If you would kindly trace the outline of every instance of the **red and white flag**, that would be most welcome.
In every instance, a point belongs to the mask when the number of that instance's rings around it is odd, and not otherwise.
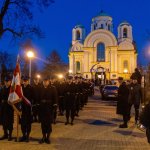
[[[23,94],[21,83],[21,73],[20,69],[19,56],[17,58],[16,68],[15,68],[12,80],[10,91],[8,99],[8,103],[12,105],[13,105],[14,109],[19,112],[21,111],[21,109],[19,105],[16,105],[22,101],[24,101],[26,104],[31,106],[31,103],[30,102]]]

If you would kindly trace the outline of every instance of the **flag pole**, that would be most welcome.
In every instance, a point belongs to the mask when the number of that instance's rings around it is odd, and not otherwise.
[[[17,113],[17,133],[16,142],[19,142],[19,115]]]

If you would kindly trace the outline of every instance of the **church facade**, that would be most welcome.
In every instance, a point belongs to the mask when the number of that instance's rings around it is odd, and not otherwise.
[[[116,79],[120,76],[126,78],[124,79],[129,79],[134,70],[137,66],[137,52],[135,43],[133,39],[132,32],[132,26],[126,21],[122,22],[118,27],[118,33],[117,37],[114,35],[113,30],[113,18],[107,14],[101,11],[98,15],[92,19],[91,27],[91,31],[87,36],[85,29],[83,25],[78,25],[73,28],[72,35],[72,46],[70,47],[69,54],[69,68],[71,72],[71,74],[76,75],[81,75],[85,78],[91,79],[91,78],[112,79]]]

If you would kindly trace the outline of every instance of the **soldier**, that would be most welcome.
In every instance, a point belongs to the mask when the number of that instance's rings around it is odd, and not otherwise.
[[[69,117],[71,117],[71,125],[73,125],[73,123],[75,115],[76,105],[75,106],[76,101],[75,97],[76,99],[76,91],[75,87],[76,88],[75,84],[71,81],[68,81],[67,87],[66,88],[65,103],[66,116],[66,120],[65,125],[69,124]]]
[[[61,81],[57,84],[56,88],[57,86],[58,98],[59,111],[59,115],[63,116],[64,114],[64,99],[65,87],[65,83],[62,81]]]
[[[32,117],[31,106],[27,104],[23,101],[22,102],[22,107],[21,122],[21,128],[23,136],[20,138],[20,142],[29,142],[29,137],[31,130]],[[22,88],[24,96],[31,102],[33,97],[33,90],[29,83],[29,77],[24,77],[23,80],[23,84]]]
[[[41,86],[39,82],[39,79],[37,78],[34,79],[33,90],[33,108],[32,106],[33,114],[33,122],[38,122],[39,120],[38,114],[39,110],[40,95]]]
[[[11,82],[11,78],[7,77],[6,76],[4,84],[6,85],[1,89],[0,101],[1,109],[1,115],[0,117],[4,132],[4,134],[0,139],[1,140],[7,139],[8,137],[8,141],[11,141],[12,139],[13,124],[14,120],[14,112],[12,106],[8,104],[8,98],[10,90]]]
[[[51,126],[53,119],[53,107],[56,107],[57,105],[57,92],[55,87],[51,85],[49,85],[49,79],[47,78],[45,78],[43,82],[43,84],[42,88],[40,92],[40,99],[39,114],[39,118],[41,123],[41,127],[43,136],[41,140],[38,142],[41,144],[45,142],[45,143],[49,144],[51,143],[50,140],[50,135],[52,131],[52,124]]]

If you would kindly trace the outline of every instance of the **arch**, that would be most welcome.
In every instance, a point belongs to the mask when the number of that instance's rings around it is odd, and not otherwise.
[[[103,43],[98,43],[97,46],[97,62],[104,62],[105,60],[105,44]]]
[[[97,30],[96,30],[90,33],[86,38],[84,42],[84,47],[96,47],[99,42],[101,42],[105,43],[105,47],[110,46],[117,46],[117,40],[113,33],[107,30],[99,29]]]
[[[129,29],[125,28],[123,30],[123,38],[127,38],[128,36],[128,30]]]
[[[76,61],[76,73],[80,73],[81,71],[81,65],[79,61]]]
[[[76,40],[80,40],[81,39],[81,35],[79,30],[77,30],[76,33]]]

